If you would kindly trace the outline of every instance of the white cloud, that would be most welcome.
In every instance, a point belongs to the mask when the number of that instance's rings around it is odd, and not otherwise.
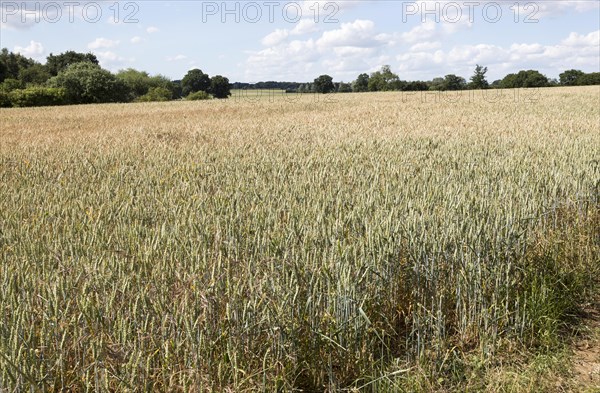
[[[409,31],[401,34],[402,40],[407,43],[414,43],[422,41],[426,41],[435,37],[437,33],[436,30],[436,23],[433,21],[427,21],[418,25]]]
[[[114,52],[110,51],[95,51],[94,53],[97,57],[99,61],[101,66],[110,70],[115,70],[119,68],[123,65],[129,63],[133,63],[135,60],[135,58],[126,58],[121,56]]]
[[[343,23],[339,29],[326,31],[323,34],[317,41],[318,46],[322,48],[341,46],[347,46],[368,47],[380,45],[384,43],[383,40],[377,40],[374,30],[375,23],[370,20],[355,20],[354,22],[348,23]]]
[[[129,40],[133,44],[138,44],[144,41],[143,37],[135,36]]]
[[[308,19],[303,19],[298,22],[294,28],[290,33],[292,35],[302,35],[311,33],[315,32],[319,30],[318,24],[314,22],[314,18],[310,18]]]
[[[112,40],[104,38],[100,37],[102,38],[98,38],[92,42],[91,42],[87,45],[89,49],[94,49],[111,48],[115,47],[121,42],[117,40]]]
[[[435,49],[439,49],[442,45],[441,42],[437,41],[431,42],[433,41],[427,41],[419,43],[418,43],[411,46],[409,50],[411,52],[419,52],[430,51]]]
[[[333,51],[336,55],[343,58],[350,57],[360,56],[361,57],[365,57],[373,55],[377,49],[371,48],[367,48],[351,46],[343,46],[341,47],[335,47]]]
[[[157,27],[151,26],[147,28],[146,31],[148,34],[152,34],[160,31]]]
[[[538,54],[544,52],[544,46],[540,44],[536,43],[532,44],[515,44],[510,45],[510,52],[514,55],[525,55]]]
[[[166,59],[168,62],[179,61],[185,60],[189,58],[186,55],[180,54],[172,57],[167,57]]]
[[[600,30],[589,33],[589,34],[585,35],[581,35],[575,32],[570,33],[569,37],[568,37],[561,42],[563,45],[579,47],[592,46],[596,46],[596,47],[600,46]]]
[[[427,45],[416,44],[411,48],[411,52],[401,54],[395,58],[402,77],[420,79],[429,79],[435,76],[442,76],[448,73],[456,73],[465,77],[471,74],[475,63],[490,67],[490,80],[502,77],[510,72],[516,72],[523,69],[537,69],[550,74],[549,77],[556,76],[565,69],[576,68],[586,68],[592,70],[597,70],[600,59],[598,31],[587,34],[572,33],[566,38],[554,45],[544,45],[537,43],[515,43],[506,47],[488,44],[462,45],[455,46],[446,51],[433,47],[426,49]]]
[[[383,48],[388,47],[394,35],[378,33],[373,21],[358,19],[349,23],[344,23],[331,30],[325,31],[317,38],[311,38],[303,40],[289,40],[293,37],[310,32],[319,31],[314,21],[299,22],[293,30],[277,30],[262,39],[262,44],[269,47],[258,51],[249,51],[246,63],[243,67],[247,69],[246,78],[250,80],[258,80],[269,78],[297,80],[299,76],[313,73],[315,69],[321,67],[324,71],[334,71],[343,76],[347,81],[356,77],[355,73],[364,71],[382,65],[376,63],[381,57]]]
[[[45,50],[42,44],[38,42],[31,40],[28,46],[25,47],[17,46],[14,47],[14,52],[22,54],[23,56],[30,57],[38,59],[44,54]]]
[[[261,43],[265,46],[275,46],[281,43],[288,37],[290,33],[287,29],[276,29],[276,30],[264,37],[261,41]]]
[[[521,4],[519,2],[519,15],[523,18],[529,16],[535,19],[538,19],[551,16],[558,16],[566,14],[571,10],[575,10],[577,12],[588,12],[599,9],[600,3],[597,1],[578,1],[562,0],[560,1],[525,2]]]

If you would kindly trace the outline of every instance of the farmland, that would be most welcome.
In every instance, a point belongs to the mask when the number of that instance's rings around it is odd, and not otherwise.
[[[49,391],[227,391],[285,390],[436,391],[460,389],[495,391],[549,391],[567,380],[569,360],[557,359],[581,312],[597,295],[599,273],[600,95],[597,87],[530,90],[423,94],[382,93],[241,97],[220,101],[120,104],[0,110],[0,391],[24,391],[33,387]],[[565,370],[564,380],[549,379],[557,367]]]

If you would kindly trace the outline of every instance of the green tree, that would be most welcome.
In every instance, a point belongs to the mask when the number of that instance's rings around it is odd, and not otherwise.
[[[449,74],[444,77],[444,81],[443,90],[461,90],[465,88],[466,88],[466,80],[463,78],[454,74]]]
[[[387,90],[387,86],[384,77],[380,71],[376,71],[370,75],[368,85],[368,90],[374,92],[379,91],[383,91]]]
[[[168,101],[172,99],[172,91],[164,87],[150,87],[147,93],[141,96],[136,99],[137,102],[155,102]]]
[[[361,73],[354,82],[352,86],[353,91],[356,92],[365,92],[369,91],[369,75],[365,73]]]
[[[444,78],[440,77],[435,77],[432,81],[428,82],[429,88],[431,90],[440,91],[445,90],[445,82]]]
[[[500,83],[502,88],[521,88],[544,87],[548,86],[549,81],[547,77],[542,74],[538,71],[534,70],[522,70],[515,74],[510,74],[506,75]]]
[[[139,71],[132,68],[129,68],[124,70],[120,70],[115,76],[124,83],[128,87],[132,94],[133,98],[140,97],[148,93],[150,87],[150,77],[148,73],[144,71]]]
[[[171,86],[173,95],[172,99],[178,99],[183,97],[182,85],[182,81],[180,80],[174,80],[176,81],[171,81]]]
[[[55,88],[38,86],[35,86],[24,89],[13,90],[9,95],[9,97],[13,107],[30,107],[41,106],[62,105],[65,103],[66,93],[65,89],[61,88]]]
[[[21,89],[24,87],[22,81],[17,79],[11,78],[6,78],[0,85],[0,90],[4,91],[5,92],[9,92],[17,89]]]
[[[199,92],[191,93],[184,99],[192,101],[207,100],[211,99],[211,97],[207,92],[203,91],[197,91]]]
[[[75,104],[119,102],[127,102],[130,98],[130,91],[123,81],[115,77],[113,74],[90,62],[73,63],[47,82],[50,87],[55,87],[64,88],[66,92],[66,99],[68,103]]]
[[[182,88],[182,94],[185,96],[198,91],[203,91],[208,92],[211,85],[211,81],[209,75],[205,74],[199,69],[192,69],[186,74],[182,80],[181,84]]]
[[[586,74],[584,72],[579,70],[572,69],[570,70],[565,71],[559,75],[560,83],[561,85],[566,86],[574,86],[580,84],[580,78]]]
[[[600,85],[600,72],[594,72],[592,73],[587,73],[580,77],[578,81],[580,85]]]
[[[401,86],[400,80],[397,74],[393,73],[389,65],[383,65],[380,71],[385,83],[385,90],[400,90]]]
[[[53,76],[55,76],[70,65],[78,63],[90,63],[96,65],[100,64],[97,58],[93,53],[80,53],[73,51],[69,51],[56,55],[50,54],[47,58],[46,65],[47,71]]]
[[[231,96],[229,79],[220,75],[215,75],[217,76],[212,77],[210,86],[209,93],[213,95],[214,98],[223,99],[227,98]]]
[[[10,52],[7,48],[3,48],[0,52],[0,83],[9,78],[18,79],[20,74],[21,70],[26,69],[38,63],[33,60],[21,55],[21,54]]]
[[[351,84],[342,82],[339,85],[339,86],[337,91],[341,93],[347,93],[352,92],[352,88]]]
[[[385,65],[380,69],[382,70],[372,73],[369,79],[368,84],[369,91],[382,91],[397,90],[401,89],[401,83],[399,79],[398,75],[392,72],[389,65]]]
[[[41,85],[45,83],[51,76],[48,72],[46,67],[38,63],[26,68],[21,69],[19,73],[19,79],[25,84]]]
[[[333,92],[335,89],[335,85],[334,85],[332,77],[328,75],[322,75],[320,76],[314,80],[314,87],[316,92],[319,93],[325,94]]]
[[[473,89],[485,89],[489,88],[489,84],[486,79],[485,75],[489,69],[487,67],[483,67],[477,64],[474,73],[472,77],[470,78],[471,82],[469,87]]]
[[[130,68],[128,69],[119,71],[116,75],[116,77],[124,82],[131,92],[132,97],[130,98],[133,100],[143,96],[149,93],[150,89],[155,88],[161,88],[169,90],[171,93],[170,99],[176,96],[176,86],[166,77],[161,75],[151,76],[146,71],[140,71]]]

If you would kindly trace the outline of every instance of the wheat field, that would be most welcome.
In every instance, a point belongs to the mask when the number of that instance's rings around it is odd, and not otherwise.
[[[378,93],[234,98],[218,101],[124,104],[0,110],[0,391],[449,391],[459,387],[477,391],[508,391],[507,384],[534,391],[533,381],[489,379],[487,372],[520,350],[554,351],[583,301],[597,294],[600,215],[600,91],[595,87],[427,94]],[[474,358],[484,366],[472,368]]]

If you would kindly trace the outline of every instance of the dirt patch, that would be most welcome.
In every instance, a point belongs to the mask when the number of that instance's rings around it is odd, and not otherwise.
[[[596,303],[586,310],[586,317],[584,321],[585,329],[581,338],[575,342],[574,346],[573,363],[573,368],[576,385],[580,387],[600,392],[600,303]]]

